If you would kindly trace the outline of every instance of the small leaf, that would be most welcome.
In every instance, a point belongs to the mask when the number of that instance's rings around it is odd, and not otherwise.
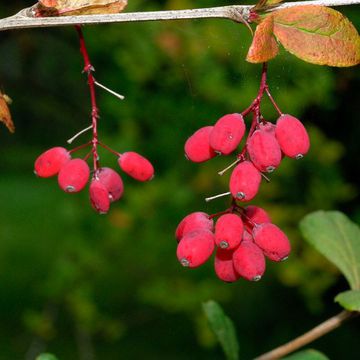
[[[226,316],[219,304],[211,300],[203,304],[203,309],[208,319],[211,328],[217,337],[219,341],[228,360],[239,360],[239,347],[238,342],[236,336],[236,332],[235,328],[231,319]]]
[[[259,0],[257,4],[252,9],[252,11],[259,11],[266,10],[269,8],[273,7],[278,4],[284,1],[285,0]]]
[[[36,357],[36,360],[57,360],[57,357],[52,354],[48,353],[44,353],[39,355]]]
[[[311,244],[330,261],[336,265],[344,275],[349,283],[352,289],[360,289],[360,227],[347,218],[343,213],[335,211],[317,211],[306,216],[300,223],[300,228],[305,239]]]
[[[13,133],[15,132],[15,128],[8,105],[9,104],[11,103],[11,99],[6,95],[0,92],[0,122],[3,122],[10,132]]]
[[[346,291],[339,294],[335,297],[335,302],[337,302],[344,308],[349,311],[355,311],[360,312],[360,290],[348,290],[350,291]]]
[[[329,360],[329,358],[322,353],[316,350],[311,349],[307,349],[309,350],[306,350],[295,353],[294,354],[284,358],[281,359],[283,360]]]
[[[274,33],[279,42],[281,42],[285,49],[306,62],[323,65],[342,67],[353,66],[360,63],[360,38],[358,32],[349,20],[339,12],[333,9],[322,6],[308,5],[297,6],[273,12],[274,22]]]
[[[266,3],[266,5],[273,5],[278,4],[284,1],[285,0],[267,0]]]
[[[118,13],[122,11],[127,5],[127,0],[57,0],[39,0],[39,2],[35,5],[34,9],[36,16],[59,16],[99,14],[107,14]]]
[[[259,63],[266,62],[273,58],[277,55],[279,50],[278,45],[273,35],[274,21],[273,16],[268,16],[257,26],[254,37],[246,58],[247,61],[253,63]]]

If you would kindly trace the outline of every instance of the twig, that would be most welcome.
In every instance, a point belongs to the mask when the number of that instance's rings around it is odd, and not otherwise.
[[[82,24],[96,24],[145,21],[174,20],[213,18],[222,18],[232,20],[236,22],[243,22],[248,20],[250,9],[254,6],[244,5],[234,5],[230,6],[194,9],[188,10],[179,10],[144,12],[92,15],[52,17],[44,17],[40,18],[33,17],[31,8],[27,8],[22,10],[16,15],[6,18],[0,20],[0,31],[16,29],[64,26]],[[311,1],[290,2],[280,5],[275,9],[280,9],[302,5],[313,5],[334,6],[353,5],[360,4],[360,0],[315,0]]]
[[[346,311],[342,311],[342,312],[335,316],[327,320],[306,333],[283,345],[271,351],[257,357],[253,360],[273,360],[278,359],[298,349],[319,338],[337,328],[343,324],[343,323],[352,318],[359,315],[359,313]]]

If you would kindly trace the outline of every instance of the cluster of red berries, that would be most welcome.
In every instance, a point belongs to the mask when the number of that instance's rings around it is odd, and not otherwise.
[[[263,120],[256,124],[250,131],[246,143],[242,152],[238,154],[236,163],[239,163],[232,172],[229,185],[232,196],[238,200],[244,202],[252,200],[258,192],[262,177],[261,173],[271,173],[279,166],[283,156],[300,159],[308,152],[310,145],[309,137],[305,128],[299,120],[290,115],[282,114],[277,120],[276,125]],[[185,153],[187,158],[194,162],[203,162],[209,160],[217,155],[229,155],[238,147],[245,133],[245,124],[242,114],[227,114],[220,118],[214,126],[203,127],[196,131],[185,143]]]
[[[44,178],[51,177],[57,175],[60,188],[64,191],[70,193],[77,193],[84,189],[90,178],[90,168],[85,159],[77,158],[72,159],[71,155],[76,149],[69,151],[62,147],[54,147],[44,152],[35,160],[34,171],[37,176]],[[124,187],[122,179],[116,171],[107,167],[97,167],[92,174],[89,189],[90,201],[94,209],[100,214],[104,214],[109,211],[111,203],[120,199],[123,195]],[[118,153],[118,163],[122,171],[138,181],[147,181],[152,179],[154,175],[154,169],[151,163],[147,159],[135,152],[126,152],[122,154]]]
[[[256,281],[260,280],[265,271],[265,256],[272,261],[283,261],[288,257],[291,248],[288,238],[276,225],[272,224],[269,216],[262,208],[254,206],[243,208],[234,204],[231,208],[221,214],[214,225],[213,217],[203,212],[195,212],[185,217],[177,227],[175,235],[179,243],[177,249],[177,257],[181,264],[186,267],[195,268],[203,264],[209,259],[216,248],[215,261],[215,272],[218,278],[226,282],[234,282],[241,277],[247,280]]]
[[[281,261],[287,259],[291,248],[288,238],[276,225],[272,224],[264,209],[254,206],[242,207],[237,204],[252,200],[258,192],[263,177],[268,181],[267,173],[271,173],[278,167],[284,157],[300,159],[308,152],[310,145],[308,133],[302,123],[295,117],[282,113],[272,97],[267,84],[267,65],[263,63],[263,68],[259,92],[257,96],[249,107],[241,113],[228,114],[222,117],[212,126],[202,127],[189,137],[185,144],[185,154],[188,159],[197,163],[208,161],[218,155],[229,155],[235,151],[241,143],[246,131],[244,118],[252,112],[253,118],[243,148],[236,156],[236,161],[218,174],[222,175],[228,170],[235,166],[230,177],[229,186],[230,191],[207,199],[207,201],[226,195],[231,195],[231,208],[211,216],[201,212],[191,213],[181,221],[176,231],[176,237],[178,241],[177,256],[183,266],[192,268],[199,266],[208,260],[216,247],[215,272],[220,279],[229,282],[235,281],[240,277],[255,281],[260,279],[265,270],[265,256],[272,261]],[[260,109],[261,101],[266,93],[279,115],[275,125],[263,117]],[[219,216],[214,229],[213,218]]]

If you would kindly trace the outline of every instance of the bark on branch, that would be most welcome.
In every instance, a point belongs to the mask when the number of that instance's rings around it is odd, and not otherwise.
[[[16,15],[6,18],[0,20],[0,31],[19,29],[46,27],[53,27],[74,25],[81,24],[96,24],[145,21],[177,20],[192,19],[217,18],[228,19],[237,22],[242,22],[247,19],[250,9],[254,6],[244,5],[234,5],[230,6],[184,10],[158,11],[148,12],[121,13],[117,14],[93,15],[36,18],[31,16],[31,8],[27,8],[22,10]],[[360,4],[360,0],[315,0],[311,1],[289,2],[275,8],[280,9],[302,5],[313,5],[334,6],[353,5]]]

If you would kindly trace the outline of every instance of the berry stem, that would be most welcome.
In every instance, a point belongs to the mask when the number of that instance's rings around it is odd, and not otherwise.
[[[99,141],[98,144],[100,146],[112,153],[118,157],[122,156],[120,155],[122,154],[112,149],[106,145]]]
[[[97,121],[99,117],[99,111],[97,105],[96,98],[95,83],[95,79],[92,73],[95,70],[90,61],[90,59],[88,54],[84,37],[82,30],[81,25],[75,25],[79,38],[80,44],[80,51],[83,57],[84,61],[84,67],[83,72],[87,73],[91,102],[91,114],[93,135],[91,143],[92,143],[93,164],[95,172],[99,167],[99,156],[97,151],[98,139],[97,125]]]
[[[70,155],[71,154],[75,152],[91,145],[91,141],[88,142],[77,147],[69,151]]]
[[[265,89],[265,91],[271,102],[276,110],[279,114],[281,116],[283,114],[279,107],[272,96],[269,90],[268,84]]]

